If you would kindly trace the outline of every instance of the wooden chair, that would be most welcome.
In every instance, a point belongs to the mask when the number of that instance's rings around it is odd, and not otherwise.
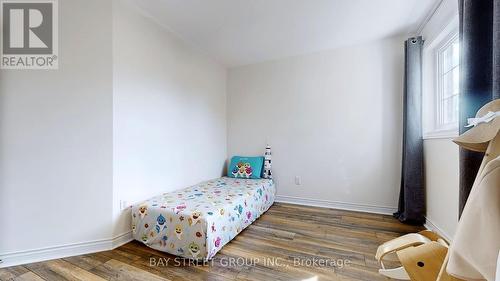
[[[402,236],[380,245],[375,256],[381,267],[379,273],[390,278],[404,280],[436,280],[446,255],[448,247],[448,243],[441,237],[437,234],[429,230],[425,230],[418,233],[413,233]],[[384,257],[391,253],[396,253],[402,265],[401,267],[389,269],[384,266]]]

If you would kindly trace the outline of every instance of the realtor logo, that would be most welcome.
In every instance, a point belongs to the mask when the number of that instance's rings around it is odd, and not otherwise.
[[[58,35],[57,8],[57,0],[35,1],[9,0],[0,0],[2,21],[1,54],[0,67],[3,69],[58,69],[58,45],[57,39]]]

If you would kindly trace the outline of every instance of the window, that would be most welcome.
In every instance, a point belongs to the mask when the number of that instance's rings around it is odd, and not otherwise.
[[[442,130],[451,130],[458,127],[458,110],[459,88],[459,45],[458,36],[455,36],[437,51],[437,64],[438,68],[436,104],[437,106],[437,111],[436,128]]]
[[[460,50],[458,36],[458,17],[456,17],[435,37],[425,41],[423,53],[423,133],[424,139],[433,138],[448,138],[458,136],[458,118],[459,96],[459,60]]]

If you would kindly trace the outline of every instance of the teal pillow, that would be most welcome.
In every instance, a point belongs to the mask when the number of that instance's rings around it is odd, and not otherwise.
[[[262,171],[264,159],[264,157],[251,157],[235,156],[231,158],[231,162],[228,168],[228,177],[239,178],[246,178],[257,179],[261,178]]]

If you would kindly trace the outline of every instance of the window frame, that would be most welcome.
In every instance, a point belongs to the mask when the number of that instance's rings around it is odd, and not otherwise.
[[[423,83],[422,88],[423,92],[422,125],[422,133],[423,139],[448,138],[452,138],[459,135],[459,127],[458,123],[444,126],[439,122],[442,90],[439,88],[442,86],[440,74],[441,74],[440,54],[458,38],[458,17],[456,17],[431,40],[424,42],[423,57]]]
[[[451,123],[446,124],[442,122],[443,114],[442,102],[444,99],[444,82],[442,78],[447,73],[443,73],[443,52],[453,45],[459,39],[458,32],[452,32],[435,50],[436,78],[435,83],[435,114],[436,114],[434,122],[435,122],[434,127],[436,131],[451,131],[458,130],[458,119],[455,124]],[[446,72],[453,71],[454,67]],[[456,67],[460,68],[460,62]],[[460,94],[458,92],[458,97]]]

